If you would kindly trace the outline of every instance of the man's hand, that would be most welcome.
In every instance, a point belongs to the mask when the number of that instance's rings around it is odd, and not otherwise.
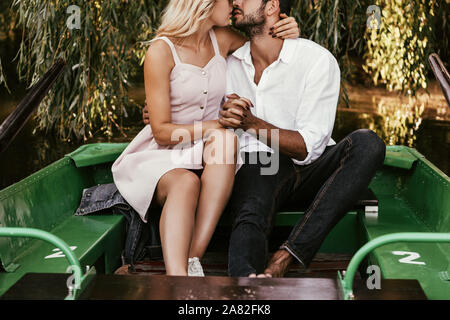
[[[145,99],[145,105],[143,109],[143,113],[142,115],[144,124],[146,125],[150,124],[149,113],[147,107],[147,102]]]
[[[222,106],[220,113],[219,123],[223,126],[227,128],[232,128],[234,129],[241,128],[245,130],[249,129],[252,125],[256,123],[257,119],[253,114],[250,109],[253,107],[252,103],[248,99],[240,97],[235,94],[226,96],[229,100]]]

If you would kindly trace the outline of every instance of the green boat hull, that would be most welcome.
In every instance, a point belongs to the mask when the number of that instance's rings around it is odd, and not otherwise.
[[[74,213],[79,205],[83,189],[99,184],[112,183],[111,165],[128,144],[93,144],[83,146],[56,162],[14,185],[0,191],[0,227],[34,228],[47,231],[61,238],[70,246],[82,267],[95,266],[96,272],[110,274],[122,264],[120,258],[125,236],[125,222],[122,216],[105,214],[96,216],[75,217]],[[450,233],[450,201],[449,178],[413,148],[400,146],[388,147],[384,166],[377,173],[370,186],[379,201],[378,214],[367,214],[362,210],[350,211],[333,229],[321,247],[320,252],[353,254],[366,243],[380,236],[401,232]],[[370,253],[366,260],[366,266],[375,265],[380,267],[382,277],[388,279],[417,279],[428,299],[450,299],[450,252],[448,243],[422,243],[398,242],[379,247]],[[63,254],[50,244],[35,239],[2,237],[0,241],[0,254],[3,270],[0,274],[0,297],[26,273],[66,273],[68,265]],[[294,226],[304,212],[279,212],[276,217],[276,226],[280,228]],[[225,215],[219,223],[223,226],[230,225]]]

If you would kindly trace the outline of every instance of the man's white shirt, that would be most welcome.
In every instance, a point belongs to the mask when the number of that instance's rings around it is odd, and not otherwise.
[[[299,132],[304,140],[308,154],[304,161],[292,160],[299,165],[306,165],[311,163],[321,156],[326,147],[335,143],[331,137],[334,125],[340,87],[340,71],[337,61],[329,51],[312,41],[301,38],[285,40],[278,59],[264,70],[258,85],[254,82],[255,70],[252,61],[249,42],[234,52],[227,60],[227,95],[234,93],[250,100],[253,104],[252,112],[255,116],[280,128]],[[272,149],[251,135],[244,133],[240,138],[240,152],[268,151],[274,153]]]

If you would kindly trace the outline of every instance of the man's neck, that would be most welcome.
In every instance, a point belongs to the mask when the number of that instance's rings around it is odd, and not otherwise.
[[[270,29],[269,25],[274,25],[267,23],[264,27],[263,32],[257,35],[252,37],[250,42],[251,54],[253,60],[253,64],[267,67],[268,66],[278,59],[284,42],[282,39],[274,38],[269,34]]]

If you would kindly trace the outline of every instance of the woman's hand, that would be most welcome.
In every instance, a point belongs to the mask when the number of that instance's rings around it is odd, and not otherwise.
[[[250,129],[254,125],[255,125],[258,119],[254,116],[250,109],[253,108],[251,101],[245,98],[239,96],[235,94],[226,96],[229,100],[221,107],[219,122],[223,127],[228,128],[236,129],[240,128],[246,130]]]
[[[145,104],[143,109],[142,116],[144,124],[145,125],[151,124],[150,123],[149,113],[147,107],[147,102],[145,99]]]
[[[210,120],[204,121],[202,122],[203,130],[204,133],[210,130],[220,129],[224,128],[219,122],[218,118],[217,120]]]
[[[275,38],[276,37],[282,39],[294,39],[299,37],[300,36],[300,32],[299,27],[296,20],[292,17],[289,17],[285,14],[283,12],[280,16],[281,20],[276,23],[275,25],[270,28],[270,35]]]

